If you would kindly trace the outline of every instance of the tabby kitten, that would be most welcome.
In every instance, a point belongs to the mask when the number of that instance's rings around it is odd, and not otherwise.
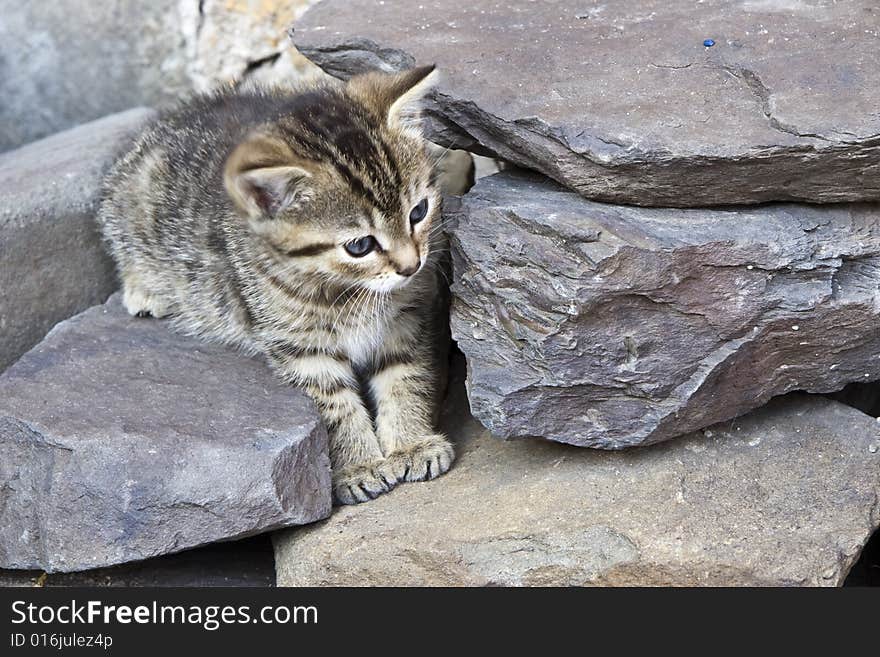
[[[441,295],[437,277],[440,198],[426,144],[418,129],[416,106],[434,78],[432,66],[392,74],[369,73],[343,84],[324,80],[296,90],[220,91],[195,99],[160,117],[108,174],[99,219],[122,278],[124,307],[135,316],[169,317],[178,329],[265,355],[282,379],[303,389],[316,401],[329,432],[334,495],[338,502],[349,504],[369,500],[402,482],[432,479],[450,468],[454,449],[433,426],[438,375],[435,361],[440,340],[431,319]]]

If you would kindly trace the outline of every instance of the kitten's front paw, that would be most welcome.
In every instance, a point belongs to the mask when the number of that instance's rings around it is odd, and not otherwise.
[[[384,467],[392,473],[396,481],[423,481],[433,479],[449,470],[454,459],[454,451],[452,446],[446,438],[439,434],[434,434],[404,445],[390,454],[387,458]]]
[[[169,306],[162,299],[155,295],[144,291],[136,287],[127,285],[124,289],[123,296],[123,304],[129,314],[141,318],[151,317],[158,318],[163,318],[169,314]]]
[[[345,467],[333,472],[333,492],[337,504],[355,504],[375,499],[378,495],[390,491],[397,482],[388,476],[384,461]]]

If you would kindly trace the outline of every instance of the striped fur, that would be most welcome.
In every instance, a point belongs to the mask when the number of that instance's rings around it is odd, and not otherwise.
[[[342,83],[323,81],[291,92],[274,90],[220,91],[190,101],[161,116],[108,175],[99,218],[122,278],[126,309],[133,314],[168,318],[177,329],[264,355],[283,380],[301,387],[315,400],[329,429],[335,498],[343,504],[368,500],[402,482],[434,478],[450,467],[454,452],[444,437],[434,431],[438,347],[444,343],[435,323],[442,291],[437,278],[443,249],[438,249],[440,198],[426,144],[413,121],[413,108],[430,82],[432,66],[392,75],[373,73]],[[371,235],[380,247],[362,257],[353,257],[344,245]],[[409,214],[425,198],[429,206],[425,218],[413,225]],[[375,409],[372,417],[365,393]]]

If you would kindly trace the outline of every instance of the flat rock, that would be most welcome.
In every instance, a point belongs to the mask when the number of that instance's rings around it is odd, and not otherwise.
[[[0,155],[0,371],[33,346],[58,322],[97,303],[104,302],[117,285],[113,263],[105,253],[94,217],[98,205],[102,178],[117,156],[129,146],[133,138],[154,114],[152,110],[141,108],[110,116]]]
[[[452,471],[432,482],[404,485],[366,505],[339,508],[327,522],[275,534],[277,584],[282,586],[363,585],[788,585],[840,585],[879,520],[880,460],[878,428],[875,420],[837,402],[801,394],[785,397],[734,422],[646,449],[602,453],[541,441],[498,441],[467,415],[462,391],[450,409],[448,430],[455,437],[458,456]]]
[[[0,521],[0,568],[41,569],[50,572],[82,570],[137,560],[325,518],[331,507],[326,433],[313,403],[302,393],[277,381],[263,362],[171,333],[161,321],[128,318],[115,296],[106,305],[95,307],[55,327],[46,339],[0,376]]]
[[[618,448],[660,441],[735,417],[789,391],[831,392],[851,382],[880,379],[880,205],[811,206],[790,204],[707,210],[652,209],[594,203],[539,177],[504,173],[480,180],[456,209],[449,203],[454,270],[451,331],[468,360],[468,388],[473,414],[498,437],[540,436],[585,447]]]
[[[874,0],[822,3],[793,0],[705,0],[654,0],[602,3],[562,0],[557,2],[457,0],[438,2],[325,0],[310,10],[297,25],[294,40],[303,53],[331,74],[343,77],[371,68],[396,69],[435,61],[444,77],[427,106],[431,138],[445,145],[492,153],[521,166],[537,170],[590,198],[619,203],[683,207],[785,200],[832,202],[880,198],[880,72],[876,62],[880,9]]]

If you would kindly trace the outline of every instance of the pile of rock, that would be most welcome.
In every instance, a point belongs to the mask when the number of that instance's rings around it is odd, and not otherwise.
[[[428,483],[404,485],[368,504],[338,510],[328,521],[274,535],[279,584],[736,584],[839,585],[880,520],[880,427],[873,417],[817,394],[880,378],[880,116],[875,112],[880,73],[872,60],[880,12],[867,0],[782,12],[772,3],[683,2],[576,3],[323,0],[299,20],[294,37],[300,49],[326,72],[343,78],[370,68],[394,70],[434,60],[444,77],[426,106],[429,135],[440,144],[504,159],[522,168],[483,178],[468,194],[445,204],[454,260],[452,331],[463,353],[443,421],[460,455],[450,474]],[[0,372],[0,497],[0,567],[61,572],[104,567],[323,519],[331,513],[326,435],[314,407],[300,392],[279,385],[261,362],[169,333],[162,323],[128,318],[110,295],[117,285],[92,221],[103,173],[153,112],[142,108],[115,115],[0,155]],[[136,67],[118,66],[137,93],[117,95],[124,107],[230,78],[278,79],[292,69],[279,33],[303,3],[260,3],[260,9],[209,1],[142,6],[144,31],[119,51],[162,62],[162,85]],[[77,116],[43,112],[19,134],[0,134],[0,149],[108,110],[97,79],[80,107],[62,101],[79,83],[58,87],[54,107],[75,107]],[[8,26],[53,23],[56,10],[10,7]],[[116,33],[120,17],[90,6],[89,13],[67,12]],[[13,70],[4,83],[27,90],[21,58],[0,57]],[[50,61],[59,33],[47,28],[41,54]],[[38,105],[21,93],[0,116]],[[181,20],[166,30],[171,5]]]
[[[437,61],[444,78],[427,105],[429,134],[441,144],[483,150],[550,177],[507,173],[487,178],[451,210],[455,272],[452,330],[470,364],[469,391],[473,412],[488,427],[503,437],[542,436],[575,444],[614,448],[662,440],[736,416],[790,390],[833,391],[851,381],[880,379],[880,205],[779,204],[745,207],[763,201],[875,201],[880,199],[880,115],[864,111],[866,89],[880,86],[880,73],[866,50],[873,37],[861,19],[880,17],[871,2],[859,2],[784,15],[761,3],[735,12],[728,3],[705,3],[697,13],[688,2],[626,3],[584,11],[578,3],[445,3],[441,6],[390,1],[367,13],[368,2],[329,2],[315,6],[298,25],[295,37],[302,52],[333,74],[347,76],[372,67],[391,69],[427,61]],[[817,48],[817,37],[830,26],[837,30]],[[792,55],[811,54],[792,70]],[[737,207],[677,210],[734,203]]]
[[[867,110],[880,76],[870,53],[880,14],[870,1],[783,12],[770,3],[724,3],[650,2],[606,4],[584,9],[582,3],[484,2],[415,3],[325,0],[303,16],[293,37],[302,52],[329,73],[343,78],[370,68],[395,69],[435,61],[443,77],[426,108],[428,134],[440,144],[494,155],[537,173],[507,172],[483,179],[460,202],[447,204],[454,259],[452,332],[467,360],[467,392],[472,414],[498,438],[540,437],[573,445],[616,449],[688,436],[638,453],[604,454],[525,442],[505,447],[477,437],[460,441],[461,461],[449,477],[417,490],[401,490],[363,509],[345,509],[321,527],[295,531],[276,542],[280,583],[404,582],[529,584],[638,583],[836,584],[879,521],[878,427],[872,418],[820,397],[788,396],[741,418],[774,397],[792,391],[831,392],[851,382],[880,379],[880,204],[880,116]],[[834,482],[818,472],[836,460]]]

